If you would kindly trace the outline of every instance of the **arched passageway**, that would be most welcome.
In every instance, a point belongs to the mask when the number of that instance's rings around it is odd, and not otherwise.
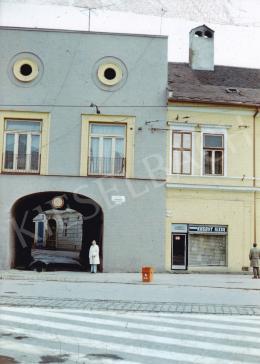
[[[34,219],[40,214],[55,208],[55,210],[63,211],[71,209],[76,211],[82,215],[82,244],[78,255],[80,263],[85,270],[89,270],[89,263],[88,254],[91,243],[94,239],[99,243],[101,263],[99,269],[103,271],[103,251],[102,247],[103,239],[103,212],[100,206],[93,200],[85,196],[68,192],[60,191],[50,191],[31,194],[23,197],[16,201],[12,208],[11,215],[11,224],[13,244],[13,267],[16,268],[26,269],[33,260],[32,251],[35,245],[35,223]],[[52,232],[52,237],[55,238],[57,227],[56,221],[49,222],[49,227]]]

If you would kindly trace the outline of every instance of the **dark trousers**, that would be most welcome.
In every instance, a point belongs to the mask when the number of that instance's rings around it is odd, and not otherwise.
[[[259,277],[258,278],[260,277],[259,274],[259,267],[253,267],[253,271],[254,277],[255,278]]]
[[[91,273],[97,273],[97,265],[95,264],[91,264]]]

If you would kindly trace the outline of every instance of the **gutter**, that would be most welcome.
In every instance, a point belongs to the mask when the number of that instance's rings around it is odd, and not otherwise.
[[[196,184],[192,184],[172,183],[166,183],[166,188],[175,189],[181,189],[188,190],[186,189],[197,190],[212,190],[219,191],[240,192],[247,192],[252,193],[260,192],[260,187],[253,187],[233,186],[217,185],[213,185],[199,184],[201,185]]]
[[[259,109],[260,105],[260,104],[253,104],[240,102],[236,102],[220,101],[219,102],[206,100],[198,99],[188,99],[190,100],[184,99],[177,99],[171,96],[172,91],[169,91],[168,94],[169,94],[168,99],[168,105],[169,107],[169,103],[177,103],[192,104],[196,103],[201,104],[211,105],[224,106],[234,106],[239,107],[237,106],[248,108],[255,108]]]
[[[253,116],[253,188],[256,190],[256,117],[258,116],[259,112],[259,107],[257,107],[255,112]],[[254,228],[253,238],[254,236],[254,242],[256,242],[257,234],[256,228],[257,224],[257,220],[256,201],[256,191],[255,192],[254,190],[254,207],[253,205],[254,213],[254,223],[253,221]]]

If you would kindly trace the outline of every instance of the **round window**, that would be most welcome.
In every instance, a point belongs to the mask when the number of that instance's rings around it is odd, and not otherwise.
[[[112,92],[119,90],[120,88],[124,86],[127,80],[128,74],[127,68],[123,61],[118,58],[109,56],[111,57],[104,57],[98,60],[94,65],[92,71],[92,79],[96,86],[101,89],[105,91]]]
[[[108,69],[105,69],[104,73],[104,77],[108,80],[114,80],[112,79],[116,78],[116,73],[115,69],[111,68],[106,68]]]
[[[109,64],[104,63],[100,65],[98,69],[98,77],[100,81],[104,84],[109,86],[113,86],[117,84],[122,80],[123,74],[121,67],[117,64],[114,63],[114,64],[111,63]]]
[[[20,73],[24,76],[28,76],[32,73],[32,69],[31,65],[27,64],[23,64],[20,68]]]
[[[16,79],[23,82],[28,82],[33,81],[37,77],[39,73],[39,69],[37,63],[34,61],[30,59],[21,59],[16,61],[13,65],[13,72]]]

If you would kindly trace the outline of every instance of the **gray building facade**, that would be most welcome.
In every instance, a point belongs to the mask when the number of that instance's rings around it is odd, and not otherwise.
[[[165,141],[167,69],[167,37],[51,30],[8,28],[1,27],[0,32],[0,43],[2,54],[0,61],[0,148],[1,156],[0,191],[0,214],[1,222],[0,268],[25,267],[30,261],[34,230],[33,218],[44,210],[72,208],[83,215],[83,239],[80,257],[82,265],[88,270],[88,250],[93,238],[99,243],[101,254],[101,270],[105,272],[137,272],[144,265],[153,266],[158,272],[165,269],[164,233],[165,227],[165,174],[166,154]]]

